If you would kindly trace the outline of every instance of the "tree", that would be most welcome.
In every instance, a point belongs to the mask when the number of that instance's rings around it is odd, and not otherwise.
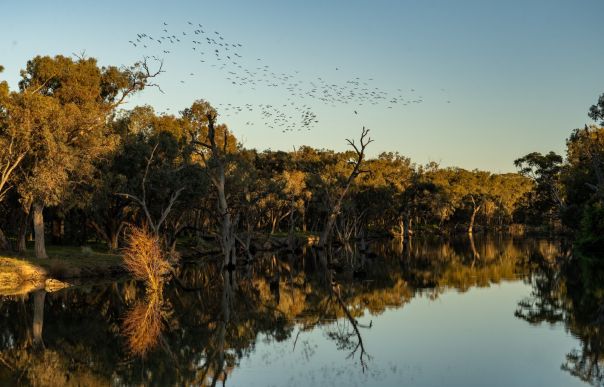
[[[145,61],[136,63],[132,67],[119,69],[113,66],[99,68],[94,58],[81,58],[74,60],[59,55],[53,58],[38,56],[28,62],[25,70],[21,70],[21,79],[18,92],[26,98],[35,98],[37,103],[24,110],[23,114],[31,117],[34,122],[39,123],[30,137],[28,153],[23,162],[23,172],[19,192],[23,202],[32,204],[37,258],[46,258],[43,213],[44,207],[58,204],[86,183],[87,177],[93,175],[95,161],[111,150],[116,144],[107,124],[108,119],[127,97],[149,85],[149,80],[161,72],[161,68],[153,74]]]
[[[216,125],[217,113],[213,107],[206,101],[199,100],[183,111],[183,117],[188,125],[190,142],[193,147],[193,151],[201,158],[211,181],[216,190],[221,228],[220,233],[223,256],[223,266],[234,266],[236,262],[236,240],[235,229],[237,221],[237,216],[233,214],[227,199],[226,184],[226,173],[231,161],[231,154],[235,145],[234,137],[230,133],[227,127],[223,125]]]
[[[350,159],[350,164],[352,165],[352,169],[339,194],[334,200],[328,213],[327,219],[320,237],[319,247],[323,248],[327,243],[335,222],[341,210],[343,200],[354,181],[359,174],[366,172],[367,171],[361,169],[364,160],[366,147],[373,141],[369,136],[368,138],[369,129],[363,127],[358,146],[354,140],[347,139],[348,144],[355,150],[355,157]]]
[[[596,104],[592,105],[589,110],[588,115],[589,117],[595,121],[600,121],[600,125],[604,125],[604,94],[600,95]]]
[[[550,225],[555,221],[559,219],[561,211],[565,208],[565,203],[560,180],[563,162],[562,157],[552,151],[544,155],[537,152],[533,152],[515,160],[514,165],[519,169],[519,173],[533,180],[535,184],[534,195],[531,206],[538,213],[540,218],[547,220]]]

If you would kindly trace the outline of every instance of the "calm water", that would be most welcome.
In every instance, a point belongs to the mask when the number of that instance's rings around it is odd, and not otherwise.
[[[601,325],[594,323],[595,303],[592,289],[577,290],[572,278],[560,270],[555,260],[565,253],[558,242],[525,239],[517,240],[493,237],[451,242],[375,243],[368,254],[346,247],[323,253],[310,250],[300,254],[259,254],[256,264],[223,274],[211,265],[188,264],[181,270],[178,283],[170,281],[160,293],[148,293],[143,284],[127,280],[68,289],[52,293],[38,292],[25,296],[3,298],[0,307],[0,385],[23,384],[52,385],[193,385],[266,386],[559,386],[603,385],[601,351],[604,347]]]

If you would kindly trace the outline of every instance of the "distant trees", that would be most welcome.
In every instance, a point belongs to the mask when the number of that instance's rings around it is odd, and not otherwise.
[[[565,204],[560,179],[563,162],[563,158],[559,155],[553,152],[544,155],[536,151],[514,161],[515,166],[519,168],[521,174],[530,178],[535,184],[535,189],[531,193],[529,199],[529,207],[533,210],[533,216],[537,219],[537,223],[547,222],[551,226],[560,218],[560,214]]]
[[[555,180],[560,187],[560,159],[530,155],[518,161],[523,174],[494,174],[483,171],[440,167],[434,163],[422,166],[397,153],[383,153],[373,158],[367,158],[366,147],[371,141],[365,128],[361,134],[360,143],[350,140],[351,149],[341,152],[303,146],[290,152],[243,149],[226,125],[218,123],[219,113],[206,101],[200,99],[177,115],[156,114],[150,106],[139,106],[126,110],[118,110],[129,96],[151,85],[151,81],[162,69],[152,73],[145,61],[128,68],[99,67],[94,59],[55,56],[33,58],[23,70],[18,90],[10,91],[6,82],[0,83],[0,201],[4,218],[0,226],[11,237],[17,237],[19,250],[24,251],[29,224],[33,222],[37,257],[46,257],[44,235],[50,230],[57,241],[67,232],[66,242],[82,244],[91,239],[105,243],[110,250],[117,250],[122,244],[126,225],[145,226],[158,236],[164,250],[176,252],[178,238],[186,236],[203,246],[201,238],[218,237],[225,265],[234,265],[241,249],[249,256],[253,238],[258,241],[259,234],[288,235],[289,246],[293,249],[296,232],[311,232],[321,236],[324,244],[334,235],[339,242],[362,237],[369,233],[386,235],[390,233],[408,237],[415,233],[446,233],[457,229],[472,232],[485,229],[503,229],[523,218],[522,208],[534,208],[536,194],[527,194],[536,185],[544,202],[554,197],[549,182]],[[7,238],[0,232],[0,248],[9,248]],[[585,149],[583,140],[576,140],[576,148]],[[589,167],[582,161],[576,164],[578,169]]]

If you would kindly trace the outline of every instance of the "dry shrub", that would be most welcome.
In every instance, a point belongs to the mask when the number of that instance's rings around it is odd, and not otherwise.
[[[169,272],[170,266],[161,248],[158,237],[144,228],[132,227],[128,239],[128,244],[124,251],[124,265],[129,272],[137,279],[146,281],[147,285],[150,290],[157,291],[161,286],[162,276]]]
[[[129,311],[124,319],[122,326],[122,333],[126,336],[129,350],[133,355],[145,356],[148,351],[157,345],[162,329],[161,302],[161,292],[150,292],[146,300],[137,302],[133,308]]]

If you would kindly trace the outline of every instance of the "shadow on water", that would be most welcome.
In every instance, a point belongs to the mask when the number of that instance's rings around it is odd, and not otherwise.
[[[0,384],[77,385],[115,384],[206,385],[228,384],[229,377],[244,358],[254,353],[260,336],[279,343],[290,339],[295,350],[300,333],[320,330],[340,353],[364,372],[372,367],[373,349],[364,334],[377,327],[372,322],[360,323],[391,309],[401,308],[415,297],[424,296],[434,300],[450,289],[462,293],[474,287],[485,287],[495,283],[523,280],[532,286],[532,295],[518,303],[516,316],[532,324],[563,324],[580,340],[581,348],[572,350],[564,360],[563,369],[582,380],[600,386],[603,381],[601,353],[604,348],[604,338],[597,312],[604,293],[601,279],[590,268],[591,283],[558,263],[567,252],[561,243],[530,239],[513,239],[499,236],[465,237],[449,241],[411,240],[391,240],[373,243],[363,252],[354,246],[330,247],[324,250],[308,249],[299,255],[287,251],[256,255],[254,264],[231,271],[221,271],[219,267],[206,264],[187,264],[177,270],[178,281],[170,281],[155,292],[144,288],[144,284],[129,280],[117,283],[68,289],[49,294],[36,292],[26,296],[1,298],[0,310]]]

